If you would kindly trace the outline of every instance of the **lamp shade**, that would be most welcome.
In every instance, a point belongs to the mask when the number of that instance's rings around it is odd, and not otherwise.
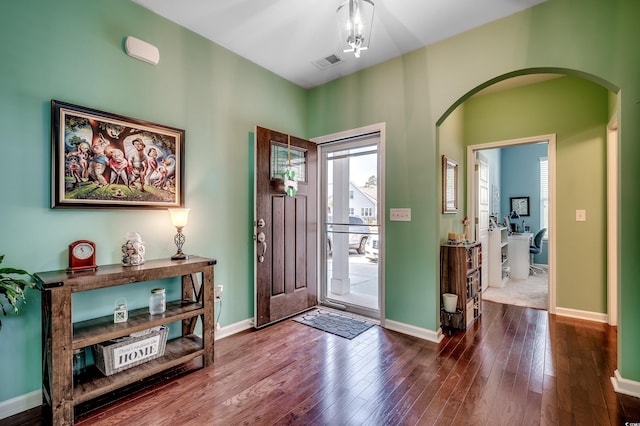
[[[174,227],[180,228],[184,227],[187,223],[188,219],[188,214],[190,209],[168,209],[171,216],[171,220]]]
[[[343,52],[354,52],[356,58],[360,58],[360,51],[368,49],[373,21],[374,9],[374,3],[370,0],[347,0],[337,8],[337,15],[340,45]]]
[[[520,217],[520,216],[515,210],[513,211],[512,212],[510,216],[511,219],[519,219]]]

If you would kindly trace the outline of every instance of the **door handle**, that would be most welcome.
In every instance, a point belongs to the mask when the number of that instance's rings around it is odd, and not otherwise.
[[[266,254],[267,246],[266,240],[266,236],[263,231],[257,234],[257,242],[262,244],[262,254],[258,254],[258,262],[263,264],[264,260],[264,255]]]

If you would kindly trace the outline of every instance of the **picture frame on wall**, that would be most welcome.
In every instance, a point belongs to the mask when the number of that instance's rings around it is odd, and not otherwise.
[[[442,213],[445,214],[458,213],[458,165],[456,161],[446,155],[442,155]]]
[[[529,208],[530,204],[529,201],[529,197],[510,197],[511,212],[515,211],[520,216],[530,216],[530,212]]]
[[[184,206],[184,157],[185,131],[137,119],[58,101],[51,100],[52,162],[51,208],[103,208],[126,209],[163,209]]]

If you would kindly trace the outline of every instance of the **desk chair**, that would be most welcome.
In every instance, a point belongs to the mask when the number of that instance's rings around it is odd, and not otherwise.
[[[544,235],[547,230],[546,228],[542,228],[535,236],[533,240],[533,245],[530,245],[529,252],[530,250],[530,273],[536,276],[536,271],[540,273],[544,272],[544,269],[533,265],[533,259],[535,254],[540,254],[542,251],[542,240]]]

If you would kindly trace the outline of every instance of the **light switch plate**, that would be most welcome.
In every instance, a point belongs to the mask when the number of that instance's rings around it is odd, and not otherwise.
[[[410,222],[411,220],[411,208],[391,208],[390,211],[390,216],[389,214],[390,221],[405,221]]]
[[[586,221],[586,210],[576,210],[576,221]]]

